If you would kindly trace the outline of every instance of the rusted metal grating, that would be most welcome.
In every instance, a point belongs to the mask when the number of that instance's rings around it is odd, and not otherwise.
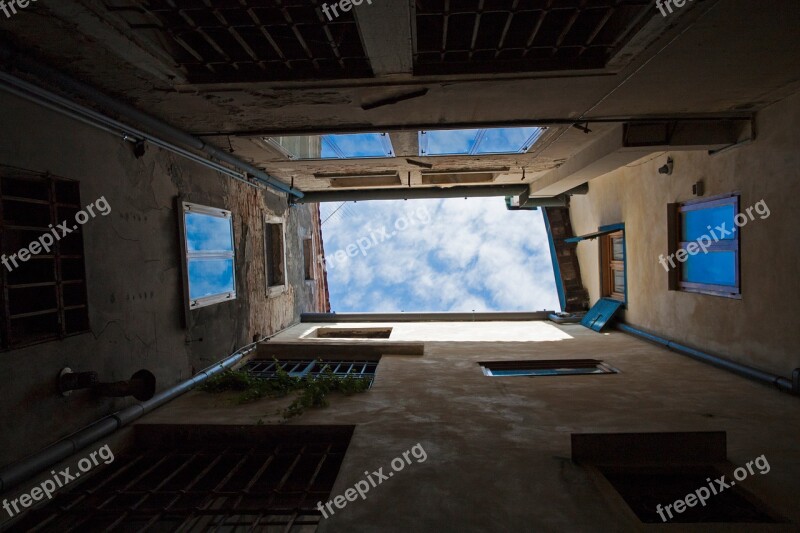
[[[369,378],[371,386],[379,360],[347,360],[313,359],[277,360],[250,360],[243,369],[255,376],[267,379],[272,379],[276,377],[277,369],[281,368],[291,376],[300,377],[310,376],[315,377],[327,369],[331,370],[334,375],[341,377],[350,376],[358,378]]]
[[[59,494],[50,505],[29,515],[16,527],[20,530],[71,531],[252,531],[313,532],[321,519],[316,502],[328,500],[352,435],[353,426],[288,428],[227,426],[165,426],[136,427],[146,435],[129,452],[117,454],[114,462],[71,491]]]
[[[210,83],[373,77],[371,67],[364,51],[352,11],[342,13],[330,22],[319,9],[319,0],[230,0],[212,3],[199,0],[152,0],[136,3],[130,0],[123,4],[106,0],[106,8],[120,15],[134,31],[165,48],[192,83]]]
[[[17,260],[15,256],[60,223],[67,222],[72,226],[76,213],[82,209],[78,182],[27,171],[3,168],[0,172],[0,242],[4,258],[13,256],[16,267],[11,262],[0,268],[0,349],[11,349],[86,332],[89,328],[83,237],[82,227],[77,225],[62,240],[60,231],[49,249],[30,255],[27,261]]]
[[[604,68],[614,52],[626,43],[657,12],[649,0],[416,0],[417,40],[415,54],[415,73],[419,75],[599,69]]]

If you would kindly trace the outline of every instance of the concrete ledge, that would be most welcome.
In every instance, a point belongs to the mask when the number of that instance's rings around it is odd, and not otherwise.
[[[260,345],[253,359],[269,358],[332,357],[348,359],[360,359],[366,357],[379,357],[385,355],[409,355],[420,356],[424,354],[424,344],[417,342],[398,342],[363,340],[358,342],[346,341],[311,340],[299,341],[267,342]]]
[[[727,461],[726,433],[722,431],[703,432],[637,433],[613,433],[571,434],[573,462],[600,465],[646,465],[651,464],[662,465],[723,463]]]
[[[386,322],[467,322],[512,321],[542,321],[547,320],[550,313],[555,311],[537,311],[533,312],[489,312],[467,313],[302,313],[301,318],[301,323],[338,323],[361,322],[367,323]]]

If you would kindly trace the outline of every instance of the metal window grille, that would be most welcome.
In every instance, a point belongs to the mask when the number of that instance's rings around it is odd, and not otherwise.
[[[243,369],[255,376],[266,379],[275,379],[278,368],[282,369],[290,375],[296,377],[317,376],[328,368],[338,377],[350,376],[361,378],[369,378],[371,387],[378,364],[378,360],[353,360],[311,359],[304,359],[300,360],[250,360]]]
[[[81,333],[89,330],[82,226],[75,223],[75,215],[82,209],[78,182],[30,172],[3,169],[0,179],[0,240],[3,254],[9,257],[36,242],[42,235],[58,231],[59,238],[55,239],[49,250],[40,249],[40,254],[31,254],[27,262],[15,257],[18,266],[0,267],[0,288],[1,310],[0,346],[4,349],[15,348]],[[71,232],[63,237],[61,231],[51,229],[66,221]]]
[[[254,531],[295,533],[315,531],[320,519],[317,502],[328,500],[352,435],[353,426],[291,428],[216,426],[142,426],[150,442],[143,446],[136,444],[129,452],[116,454],[115,461],[73,489],[64,488],[47,507],[34,511],[17,524],[17,531],[128,531],[225,532]]]

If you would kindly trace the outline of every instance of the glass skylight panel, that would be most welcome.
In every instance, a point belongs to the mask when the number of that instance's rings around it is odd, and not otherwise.
[[[533,127],[521,127],[517,128],[504,128],[419,131],[420,156],[469,155],[510,154],[527,152],[543,132],[543,128]]]
[[[291,159],[296,160],[321,159],[361,159],[395,157],[390,137],[387,133],[361,133],[357,134],[338,134],[280,137],[268,137],[263,139]]]
[[[393,157],[394,155],[390,139],[387,133],[364,133],[362,134],[348,134],[326,135],[322,136],[322,148],[321,159],[327,159],[333,158],[344,159]]]
[[[468,155],[472,152],[479,135],[482,130],[476,129],[469,129],[465,130],[449,130],[427,131],[420,132],[420,155]]]

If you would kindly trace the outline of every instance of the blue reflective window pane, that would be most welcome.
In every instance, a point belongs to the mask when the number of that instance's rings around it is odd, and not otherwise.
[[[338,158],[359,158],[382,157],[389,157],[393,154],[387,148],[383,141],[389,139],[385,135],[378,133],[366,133],[362,134],[346,134],[326,135],[322,136],[321,158],[325,159]]]
[[[736,286],[736,251],[722,251],[720,252],[710,252],[706,254],[700,253],[694,256],[689,256],[682,268],[682,278],[685,282],[731,286]]]
[[[197,299],[213,295],[222,294],[234,291],[234,263],[233,259],[189,259],[188,263],[189,277],[189,285],[190,299]]]
[[[230,219],[212,216],[204,214],[190,212],[185,214],[186,236],[187,246],[189,252],[206,251],[233,251],[233,242]]]
[[[604,373],[603,369],[585,367],[587,368],[573,368],[551,369],[513,369],[491,370],[492,376],[500,377],[505,376],[542,376],[565,375],[571,375],[594,374]]]
[[[736,227],[734,224],[735,206],[731,204],[712,208],[689,211],[682,213],[682,236],[681,238],[683,242],[694,241],[704,235],[712,237],[712,229],[719,239],[722,240],[722,232],[716,230],[717,226],[725,225],[725,230],[730,231]],[[735,239],[737,235],[734,233],[725,237],[725,239]],[[711,230],[707,229],[710,225]]]
[[[614,277],[614,292],[624,294],[625,290],[625,275],[624,271],[615,270],[613,273]]]
[[[620,238],[612,238],[612,259],[616,261],[624,261],[624,239]]]
[[[421,155],[468,155],[473,148],[480,129],[467,129],[463,130],[426,131],[427,143],[427,149],[426,153]]]
[[[503,128],[487,129],[477,149],[476,154],[515,153],[529,147],[526,143],[540,129],[535,127],[525,127],[521,128]]]

